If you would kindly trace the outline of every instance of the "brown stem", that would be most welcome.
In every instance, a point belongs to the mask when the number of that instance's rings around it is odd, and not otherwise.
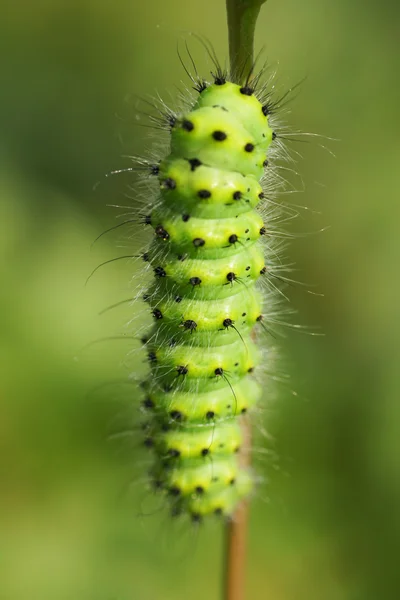
[[[242,501],[236,511],[232,518],[226,525],[225,540],[225,559],[224,600],[243,600],[245,596],[245,580],[248,518],[249,512],[249,506],[248,501]],[[250,464],[251,448],[251,428],[248,416],[241,416],[241,426],[243,434],[243,442],[239,457],[240,464],[241,468],[248,468]]]

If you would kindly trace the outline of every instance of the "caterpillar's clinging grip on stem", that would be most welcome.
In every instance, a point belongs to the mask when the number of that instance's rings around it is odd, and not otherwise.
[[[148,217],[154,231],[154,239],[145,255],[154,272],[154,280],[145,296],[155,322],[145,341],[152,373],[144,384],[145,396],[143,407],[146,413],[145,444],[151,448],[155,458],[151,473],[153,485],[171,499],[173,514],[187,513],[196,521],[209,514],[232,515],[239,501],[251,492],[253,485],[252,473],[239,465],[237,452],[243,442],[238,417],[256,403],[262,391],[254,376],[261,356],[252,338],[252,331],[262,319],[262,296],[256,282],[267,270],[261,238],[268,230],[256,208],[265,196],[260,181],[268,164],[267,153],[274,136],[269,123],[269,110],[257,98],[251,86],[234,83],[218,73],[211,84],[201,86],[198,99],[191,111],[172,120],[170,154],[161,161],[155,172],[160,184],[160,201]]]

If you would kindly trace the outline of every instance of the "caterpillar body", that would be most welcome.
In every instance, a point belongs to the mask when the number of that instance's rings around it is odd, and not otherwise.
[[[251,493],[255,479],[250,470],[242,466],[238,452],[244,442],[239,416],[255,406],[261,395],[261,386],[254,374],[262,357],[254,338],[255,329],[263,318],[263,296],[259,280],[268,270],[262,236],[267,236],[267,229],[258,207],[266,202],[261,182],[268,166],[268,150],[276,136],[269,122],[271,104],[261,102],[249,80],[243,85],[218,70],[212,83],[201,82],[197,89],[200,95],[190,110],[178,116],[168,116],[170,131],[170,153],[150,170],[159,180],[160,196],[145,222],[154,228],[154,237],[143,257],[155,276],[144,296],[154,320],[153,326],[142,340],[148,355],[151,376],[143,383],[144,443],[153,453],[154,459],[150,472],[152,486],[170,499],[172,514],[187,513],[195,522],[210,514],[231,516],[240,501]]]

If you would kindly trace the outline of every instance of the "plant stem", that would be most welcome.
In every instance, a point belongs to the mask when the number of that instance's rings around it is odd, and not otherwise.
[[[257,19],[262,5],[267,0],[226,0],[226,4],[228,25],[230,65],[231,72],[237,76],[244,75],[244,79],[251,70],[254,60],[254,36]]]
[[[248,519],[249,513],[249,505],[247,501],[242,501],[232,518],[226,525],[225,540],[225,551],[224,600],[244,600],[246,561]],[[249,468],[251,457],[251,428],[248,416],[241,416],[241,425],[243,433],[243,443],[239,458],[241,468]]]
[[[229,42],[230,69],[238,84],[244,82],[251,74],[254,64],[254,36],[257,19],[262,5],[267,0],[226,0]],[[245,568],[247,548],[247,534],[249,511],[248,502],[243,500],[226,526],[224,551],[225,555],[224,590],[223,596],[224,600],[244,600],[245,582]],[[243,415],[240,420],[243,434],[243,443],[239,458],[241,468],[249,468],[251,459],[251,428],[249,418]]]

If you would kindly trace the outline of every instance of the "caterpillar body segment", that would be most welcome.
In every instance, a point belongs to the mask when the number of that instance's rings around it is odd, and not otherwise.
[[[216,299],[220,294],[224,296],[227,292],[221,287],[231,284],[231,289],[235,286],[237,292],[241,289],[237,282],[242,279],[248,284],[259,278],[260,272],[265,266],[264,254],[261,248],[254,244],[243,251],[237,250],[235,254],[231,254],[227,257],[211,259],[186,258],[183,260],[172,253],[168,253],[165,257],[157,262],[155,273],[174,285],[176,289],[184,293],[185,289],[194,288],[196,296],[205,299]]]
[[[165,207],[170,209],[181,218],[185,214],[189,214],[193,217],[209,219],[219,219],[223,208],[225,218],[230,216],[234,217],[249,210],[249,207],[255,207],[259,201],[259,196],[263,188],[253,176],[247,176],[240,172],[225,171],[202,163],[197,159],[183,159],[172,155],[161,162],[159,172],[161,176],[160,181],[160,187],[163,192]],[[217,194],[212,194],[212,190],[218,190]],[[189,209],[191,213],[186,213],[182,211]],[[193,169],[192,165],[194,161],[197,166]],[[210,196],[206,192],[211,192]]]
[[[154,210],[152,214],[152,225],[157,232],[161,232],[161,224],[171,240],[169,245],[171,253],[175,253],[175,256],[184,255],[188,258],[203,258],[218,259],[221,255],[221,249],[224,257],[237,253],[238,245],[248,248],[260,238],[262,228],[264,224],[260,214],[247,211],[240,214],[240,222],[237,213],[231,217],[225,217],[222,221],[218,218],[199,218],[187,213],[179,214],[171,210],[166,210],[164,206],[163,209]],[[160,248],[164,247],[162,235],[154,242],[154,254],[159,254]],[[245,193],[240,192],[240,199],[246,202]],[[194,240],[203,240],[205,244],[197,245]]]
[[[260,352],[252,338],[253,329],[262,318],[262,298],[257,282],[267,269],[261,238],[266,233],[266,226],[256,208],[264,196],[260,181],[264,174],[268,149],[274,136],[263,105],[249,89],[228,81],[211,84],[202,90],[192,110],[176,118],[171,129],[170,154],[160,162],[157,172],[160,189],[160,201],[148,217],[155,234],[146,257],[154,273],[154,280],[145,296],[154,319],[153,327],[145,339],[151,372],[144,386],[143,409],[146,415],[145,443],[155,455],[150,477],[154,486],[170,500],[173,514],[188,513],[195,522],[210,514],[231,516],[240,501],[252,491],[254,479],[251,472],[240,465],[238,452],[243,442],[238,416],[255,406],[261,394],[261,387],[253,375],[260,363]]]
[[[209,383],[208,390],[205,382],[200,382],[201,391],[180,389],[168,391],[157,385],[149,386],[148,392],[144,401],[144,406],[149,406],[153,413],[166,422],[177,417],[182,421],[188,421],[192,424],[209,424],[211,419],[221,421],[245,412],[258,401],[260,394],[260,388],[254,379],[249,379],[242,377],[239,381],[233,382],[232,387],[215,385],[217,382]]]
[[[152,332],[152,338],[168,338],[170,342],[183,342],[190,345],[201,345],[208,349],[212,345],[225,345],[237,340],[240,335],[249,335],[252,328],[260,318],[262,313],[262,294],[253,286],[244,287],[236,293],[227,286],[223,288],[225,295],[217,299],[185,298],[178,294],[169,297],[168,288],[163,288],[159,295],[155,294],[151,296],[150,302],[155,308],[151,311],[155,321],[155,326]]]

